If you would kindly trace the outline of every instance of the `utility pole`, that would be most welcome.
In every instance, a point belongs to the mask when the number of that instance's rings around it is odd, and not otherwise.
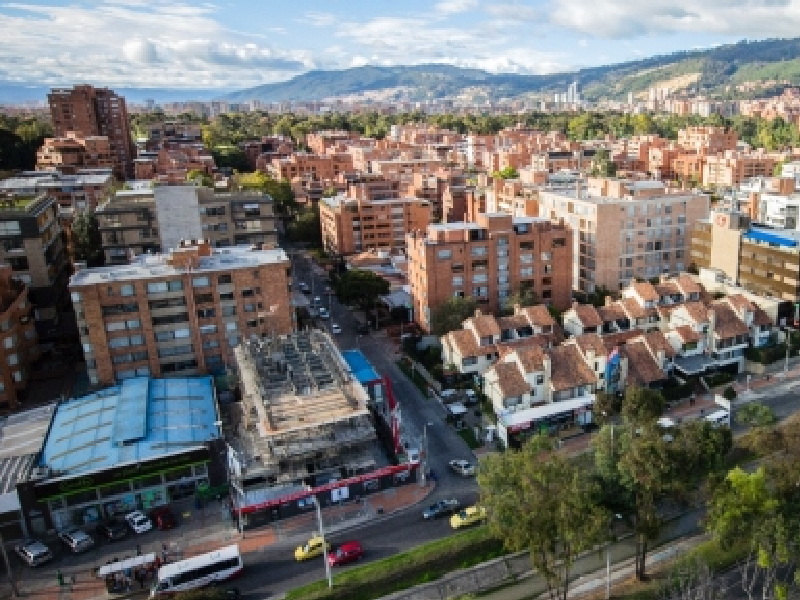
[[[6,568],[8,577],[12,589],[13,597],[19,597],[19,592],[16,583],[14,579],[13,574],[7,553],[4,541],[2,534],[0,534],[0,549],[2,553]]]
[[[332,575],[328,555],[327,545],[324,534],[319,498],[314,496],[319,532],[321,539],[322,537],[323,556],[328,584],[329,589],[332,588]]]

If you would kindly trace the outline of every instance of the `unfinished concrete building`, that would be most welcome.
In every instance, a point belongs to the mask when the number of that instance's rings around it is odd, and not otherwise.
[[[340,353],[327,334],[314,330],[282,337],[251,338],[236,348],[235,359],[242,396],[239,414],[234,417],[236,432],[231,438],[231,480],[238,509],[251,513],[254,506],[276,497],[299,492],[365,473],[385,464],[368,409],[368,394],[350,372]],[[250,526],[257,514],[248,514]]]

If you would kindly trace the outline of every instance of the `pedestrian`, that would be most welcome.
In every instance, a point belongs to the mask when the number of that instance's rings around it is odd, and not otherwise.
[[[136,547],[136,556],[141,556],[141,548],[139,544],[137,544]]]
[[[71,576],[71,583],[73,586],[76,582],[76,574],[73,573]]]
[[[61,571],[60,570],[57,570],[57,579],[59,586],[63,586],[64,582],[63,575]]]

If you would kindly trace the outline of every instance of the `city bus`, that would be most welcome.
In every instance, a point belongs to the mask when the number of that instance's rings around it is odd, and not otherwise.
[[[211,552],[165,565],[159,569],[151,591],[151,598],[168,595],[175,593],[199,588],[232,578],[240,574],[243,569],[243,565],[238,545],[231,545]]]

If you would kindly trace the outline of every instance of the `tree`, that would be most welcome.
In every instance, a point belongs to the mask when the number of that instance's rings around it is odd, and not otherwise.
[[[525,289],[520,288],[503,300],[503,305],[502,314],[507,316],[513,314],[515,306],[519,306],[522,308],[532,306],[539,303],[538,298],[532,289],[527,288]]]
[[[760,403],[749,403],[736,410],[736,421],[740,424],[746,425],[750,427],[765,427],[774,424],[776,420],[775,415],[771,408]]]
[[[461,328],[464,320],[474,315],[477,305],[473,298],[459,297],[453,297],[448,299],[432,311],[430,318],[431,329],[431,333],[438,336],[442,336],[454,330]]]
[[[552,440],[539,435],[528,442],[521,450],[488,456],[483,462],[478,477],[482,504],[486,507],[489,518],[489,525],[510,551],[528,550],[533,566],[545,578],[550,600],[566,600],[569,589],[572,565],[578,556],[603,541],[609,524],[608,513],[597,504],[596,499],[599,490],[583,469],[562,456],[552,453]]]
[[[609,151],[605,148],[598,148],[595,154],[593,164],[592,174],[596,176],[605,177],[614,177],[616,174],[617,166],[610,157]]]
[[[499,171],[495,171],[491,174],[494,178],[505,179],[514,179],[519,177],[518,171],[512,167],[509,166]]]
[[[104,255],[102,245],[102,237],[99,230],[99,225],[94,211],[88,210],[77,213],[73,221],[71,229],[71,235],[75,258],[81,261],[86,261],[88,266],[92,267],[104,265]]]
[[[199,182],[201,186],[208,187],[213,187],[213,180],[211,176],[206,172],[202,170],[198,169],[192,169],[187,172],[186,179],[189,182]]]
[[[654,423],[661,415],[664,410],[664,399],[661,393],[650,389],[631,386],[626,389],[622,404],[622,408],[621,412],[623,416],[628,422],[638,425],[646,425]]]
[[[390,293],[391,287],[389,282],[371,271],[357,269],[346,271],[339,276],[333,283],[334,289],[340,301],[349,305],[356,305],[369,315],[370,310],[374,308],[375,302],[380,296]]]
[[[729,386],[724,389],[723,394],[722,394],[725,399],[731,402],[737,397],[737,393],[736,392],[732,386]]]
[[[620,413],[622,406],[622,399],[614,392],[607,392],[600,390],[596,392],[593,414],[602,416],[605,420]]]
[[[318,205],[311,208],[307,209],[295,217],[293,221],[288,224],[287,229],[287,236],[290,241],[307,243],[313,247],[322,247],[320,214]]]

